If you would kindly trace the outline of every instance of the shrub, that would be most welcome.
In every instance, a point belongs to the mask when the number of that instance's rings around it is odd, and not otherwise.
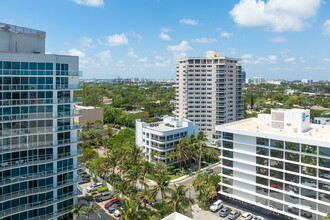
[[[102,187],[97,190],[98,192],[99,193],[108,192],[109,190],[107,186],[103,186],[105,187]]]

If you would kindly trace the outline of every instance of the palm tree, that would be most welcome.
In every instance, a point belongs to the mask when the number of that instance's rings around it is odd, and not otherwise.
[[[92,204],[89,206],[84,206],[83,208],[86,214],[85,214],[88,218],[89,220],[90,216],[91,215],[98,215],[96,216],[101,217],[100,210],[99,212],[100,207],[98,205]]]
[[[104,123],[100,120],[95,120],[94,124],[95,122],[95,125],[102,125]]]
[[[182,169],[182,162],[186,163],[186,162],[189,158],[189,149],[188,151],[189,145],[189,140],[186,138],[180,140],[178,145],[176,147],[176,152],[178,161],[180,165],[180,172]]]
[[[207,181],[207,177],[208,178],[206,173],[204,172],[205,173],[198,174],[196,178],[193,183],[193,185],[195,189],[195,191],[198,191],[200,195],[201,194],[204,192],[206,185]]]
[[[76,204],[75,206],[71,211],[73,214],[74,215],[74,219],[76,219],[82,215],[86,215],[86,213],[84,209],[85,205],[83,204]]]
[[[142,200],[144,204],[144,208],[146,209],[146,205],[148,201],[149,202],[152,201],[155,197],[156,196],[155,191],[151,190],[147,184],[145,184],[145,186],[142,190],[137,193],[137,198]]]
[[[169,189],[168,185],[169,186],[170,177],[167,175],[165,174],[155,175],[155,180],[156,184],[153,189],[155,194],[157,194],[159,191],[161,194],[161,196],[162,200],[163,200],[165,196],[165,192]]]
[[[138,200],[137,201],[134,197],[130,197],[128,198],[124,198],[122,201],[123,204],[121,208],[120,207],[121,212],[121,216],[120,219],[123,220],[130,220],[145,219],[145,218],[147,215],[146,210],[142,209],[140,209],[140,204]]]
[[[157,210],[157,211],[153,217],[152,219],[162,219],[175,211],[170,207],[170,203],[169,205],[168,201],[162,200],[163,201],[156,202],[155,207]]]
[[[190,209],[191,211],[191,206],[194,202],[194,201],[191,197],[187,197],[186,194],[188,190],[189,189],[184,186],[186,185],[180,185],[178,186],[174,184],[175,188],[173,189],[169,188],[168,190],[170,194],[169,199],[170,206],[177,212],[181,213],[182,214],[187,214]]]
[[[163,175],[166,174],[167,171],[166,166],[163,162],[159,161],[157,161],[154,166],[154,173],[161,174]]]
[[[141,164],[141,172],[143,180],[143,185],[146,184],[146,177],[148,174],[152,174],[154,170],[154,165],[148,161],[144,160],[143,160]]]

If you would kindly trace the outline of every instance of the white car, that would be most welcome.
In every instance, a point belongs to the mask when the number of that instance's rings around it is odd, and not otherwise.
[[[116,217],[120,217],[121,213],[122,212],[118,209],[116,209],[114,213],[115,218]]]
[[[247,212],[245,212],[241,217],[240,219],[243,220],[250,220],[254,217],[253,216],[251,213]]]
[[[97,189],[102,187],[104,185],[101,183],[97,183],[93,184],[90,186],[86,188],[87,192],[89,193],[93,191],[96,191]]]
[[[217,200],[217,201],[213,203],[210,207],[210,211],[215,212],[216,212],[222,208],[223,207],[223,203],[222,200]]]

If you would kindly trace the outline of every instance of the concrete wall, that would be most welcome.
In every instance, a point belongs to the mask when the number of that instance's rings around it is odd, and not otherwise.
[[[32,53],[39,53],[44,54],[45,52],[45,38],[38,37],[26,35],[18,33],[0,31],[0,51],[7,52],[11,52]]]
[[[97,120],[101,120],[103,125],[103,108],[97,107],[93,108],[95,109],[79,109],[79,110],[82,115],[83,116],[79,118],[79,123],[83,125],[85,123],[88,121],[92,123],[93,123]]]

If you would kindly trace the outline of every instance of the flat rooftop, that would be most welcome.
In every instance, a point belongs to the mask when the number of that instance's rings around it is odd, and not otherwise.
[[[162,132],[172,131],[175,130],[184,128],[187,126],[179,126],[179,127],[177,126],[173,127],[169,126],[162,122],[159,123],[153,123],[147,124],[149,125],[145,128],[147,128],[151,130]],[[152,126],[155,125],[158,124],[157,126]]]
[[[312,123],[310,129],[308,131],[299,133],[291,132],[286,131],[273,128],[272,128],[268,125],[264,123],[259,122],[258,118],[251,118],[249,119],[241,120],[236,122],[215,126],[217,127],[233,129],[243,131],[257,132],[259,129],[259,133],[276,135],[281,136],[292,137],[311,140],[320,141],[330,142],[330,126],[324,125],[322,128],[322,125],[313,124]]]

